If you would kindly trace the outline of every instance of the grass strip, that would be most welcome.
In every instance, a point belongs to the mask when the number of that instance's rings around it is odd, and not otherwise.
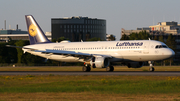
[[[77,93],[79,92],[74,93],[60,92],[51,93],[53,92],[48,93],[43,92],[39,92],[37,93],[0,93],[0,101],[15,101],[13,100],[20,101],[40,101],[38,100],[43,101],[133,101],[131,100],[136,101],[179,101],[180,99],[180,93],[172,94],[142,94],[134,94],[136,95],[130,94],[99,94],[92,92],[85,92]]]
[[[154,94],[179,93],[180,91],[180,77],[176,76],[172,76],[168,77],[164,76],[57,76],[59,75],[54,76],[48,75],[50,76],[34,76],[28,75],[26,76],[0,76],[0,93],[27,93],[48,92],[69,92],[67,93],[74,92],[72,93],[79,92],[95,92],[101,94],[150,94]]]

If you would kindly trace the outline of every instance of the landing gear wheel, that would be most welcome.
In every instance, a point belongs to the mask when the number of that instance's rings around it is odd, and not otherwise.
[[[91,67],[89,66],[83,66],[82,71],[86,72],[90,72],[91,71]]]
[[[150,67],[149,70],[149,71],[153,72],[155,70],[154,67]]]
[[[107,68],[106,66],[106,71],[109,72],[110,72],[114,71],[114,67],[112,66],[108,66]]]
[[[155,70],[153,66],[153,61],[148,61],[148,62],[150,66],[149,71],[152,72]]]

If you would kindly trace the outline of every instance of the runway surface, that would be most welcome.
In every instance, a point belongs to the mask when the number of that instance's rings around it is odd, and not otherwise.
[[[88,72],[76,71],[0,71],[0,75],[47,75],[51,74],[56,75],[132,75],[136,76],[134,75],[145,76],[180,76],[180,71],[159,71],[151,72],[135,71],[117,71],[113,72],[97,71]]]

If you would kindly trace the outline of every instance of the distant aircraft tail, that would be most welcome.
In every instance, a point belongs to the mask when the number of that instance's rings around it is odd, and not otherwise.
[[[51,43],[50,39],[49,41],[48,39],[45,35],[44,33],[36,21],[32,15],[25,15],[26,22],[27,26],[27,29],[29,33],[29,36],[30,44],[47,43]]]

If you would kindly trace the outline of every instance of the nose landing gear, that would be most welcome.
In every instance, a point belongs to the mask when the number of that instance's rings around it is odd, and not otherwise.
[[[152,61],[148,61],[148,62],[150,66],[149,71],[152,72],[155,70],[152,63],[154,62]]]

